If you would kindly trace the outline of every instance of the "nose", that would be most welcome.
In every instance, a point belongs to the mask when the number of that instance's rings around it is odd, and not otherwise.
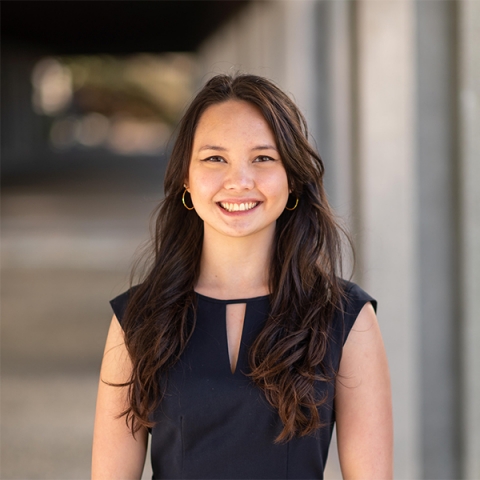
[[[231,190],[248,190],[253,189],[255,182],[253,169],[248,162],[233,162],[229,165],[227,174],[225,178],[224,185],[225,188]]]

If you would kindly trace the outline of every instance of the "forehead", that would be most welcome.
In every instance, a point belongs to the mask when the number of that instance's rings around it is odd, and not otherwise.
[[[218,141],[250,138],[254,140],[264,139],[275,143],[275,137],[268,123],[265,119],[259,108],[252,104],[244,101],[232,100],[212,105],[205,110],[200,118],[195,131],[194,140],[194,149],[200,141],[210,141],[214,140]]]

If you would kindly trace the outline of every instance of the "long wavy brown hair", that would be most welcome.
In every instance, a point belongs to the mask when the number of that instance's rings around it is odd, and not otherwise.
[[[203,237],[203,222],[194,210],[188,211],[182,204],[183,184],[187,178],[195,131],[202,114],[209,106],[231,100],[246,101],[258,107],[271,128],[288,178],[293,203],[298,197],[298,207],[292,211],[285,210],[277,220],[269,280],[271,310],[265,325],[249,352],[250,376],[254,383],[262,389],[269,403],[278,411],[284,427],[275,442],[289,441],[292,437],[308,435],[323,425],[317,408],[327,400],[315,388],[315,383],[333,381],[334,373],[328,364],[326,355],[332,318],[342,296],[342,284],[340,279],[342,235],[327,200],[323,184],[324,166],[319,156],[309,143],[305,119],[291,99],[269,80],[253,75],[219,75],[209,80],[190,105],[181,121],[165,176],[164,199],[158,207],[151,249],[151,262],[138,287],[133,290],[122,323],[125,334],[125,341],[133,366],[128,388],[128,408],[122,413],[134,434],[141,426],[152,427],[152,413],[159,405],[164,395],[168,371],[180,358],[195,327],[195,297],[194,290],[199,274]]]

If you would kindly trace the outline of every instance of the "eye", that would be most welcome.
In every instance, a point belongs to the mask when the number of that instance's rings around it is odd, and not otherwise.
[[[223,157],[219,156],[212,156],[204,159],[203,161],[207,162],[220,163],[225,163],[225,159]]]
[[[262,156],[256,157],[254,161],[258,163],[266,162],[271,161],[275,161],[275,159],[271,157],[263,155]]]

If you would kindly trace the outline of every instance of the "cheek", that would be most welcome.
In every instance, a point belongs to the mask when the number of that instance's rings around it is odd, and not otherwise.
[[[191,172],[189,185],[192,198],[192,200],[198,204],[205,202],[209,202],[213,196],[217,193],[221,185],[221,179],[218,178],[218,175],[212,175],[212,172],[206,173],[196,171],[198,172]]]
[[[265,179],[265,189],[268,190],[269,194],[273,196],[279,200],[285,200],[285,202],[288,200],[289,190],[288,180],[286,174],[286,172],[282,171],[273,176],[271,176],[267,179]]]

